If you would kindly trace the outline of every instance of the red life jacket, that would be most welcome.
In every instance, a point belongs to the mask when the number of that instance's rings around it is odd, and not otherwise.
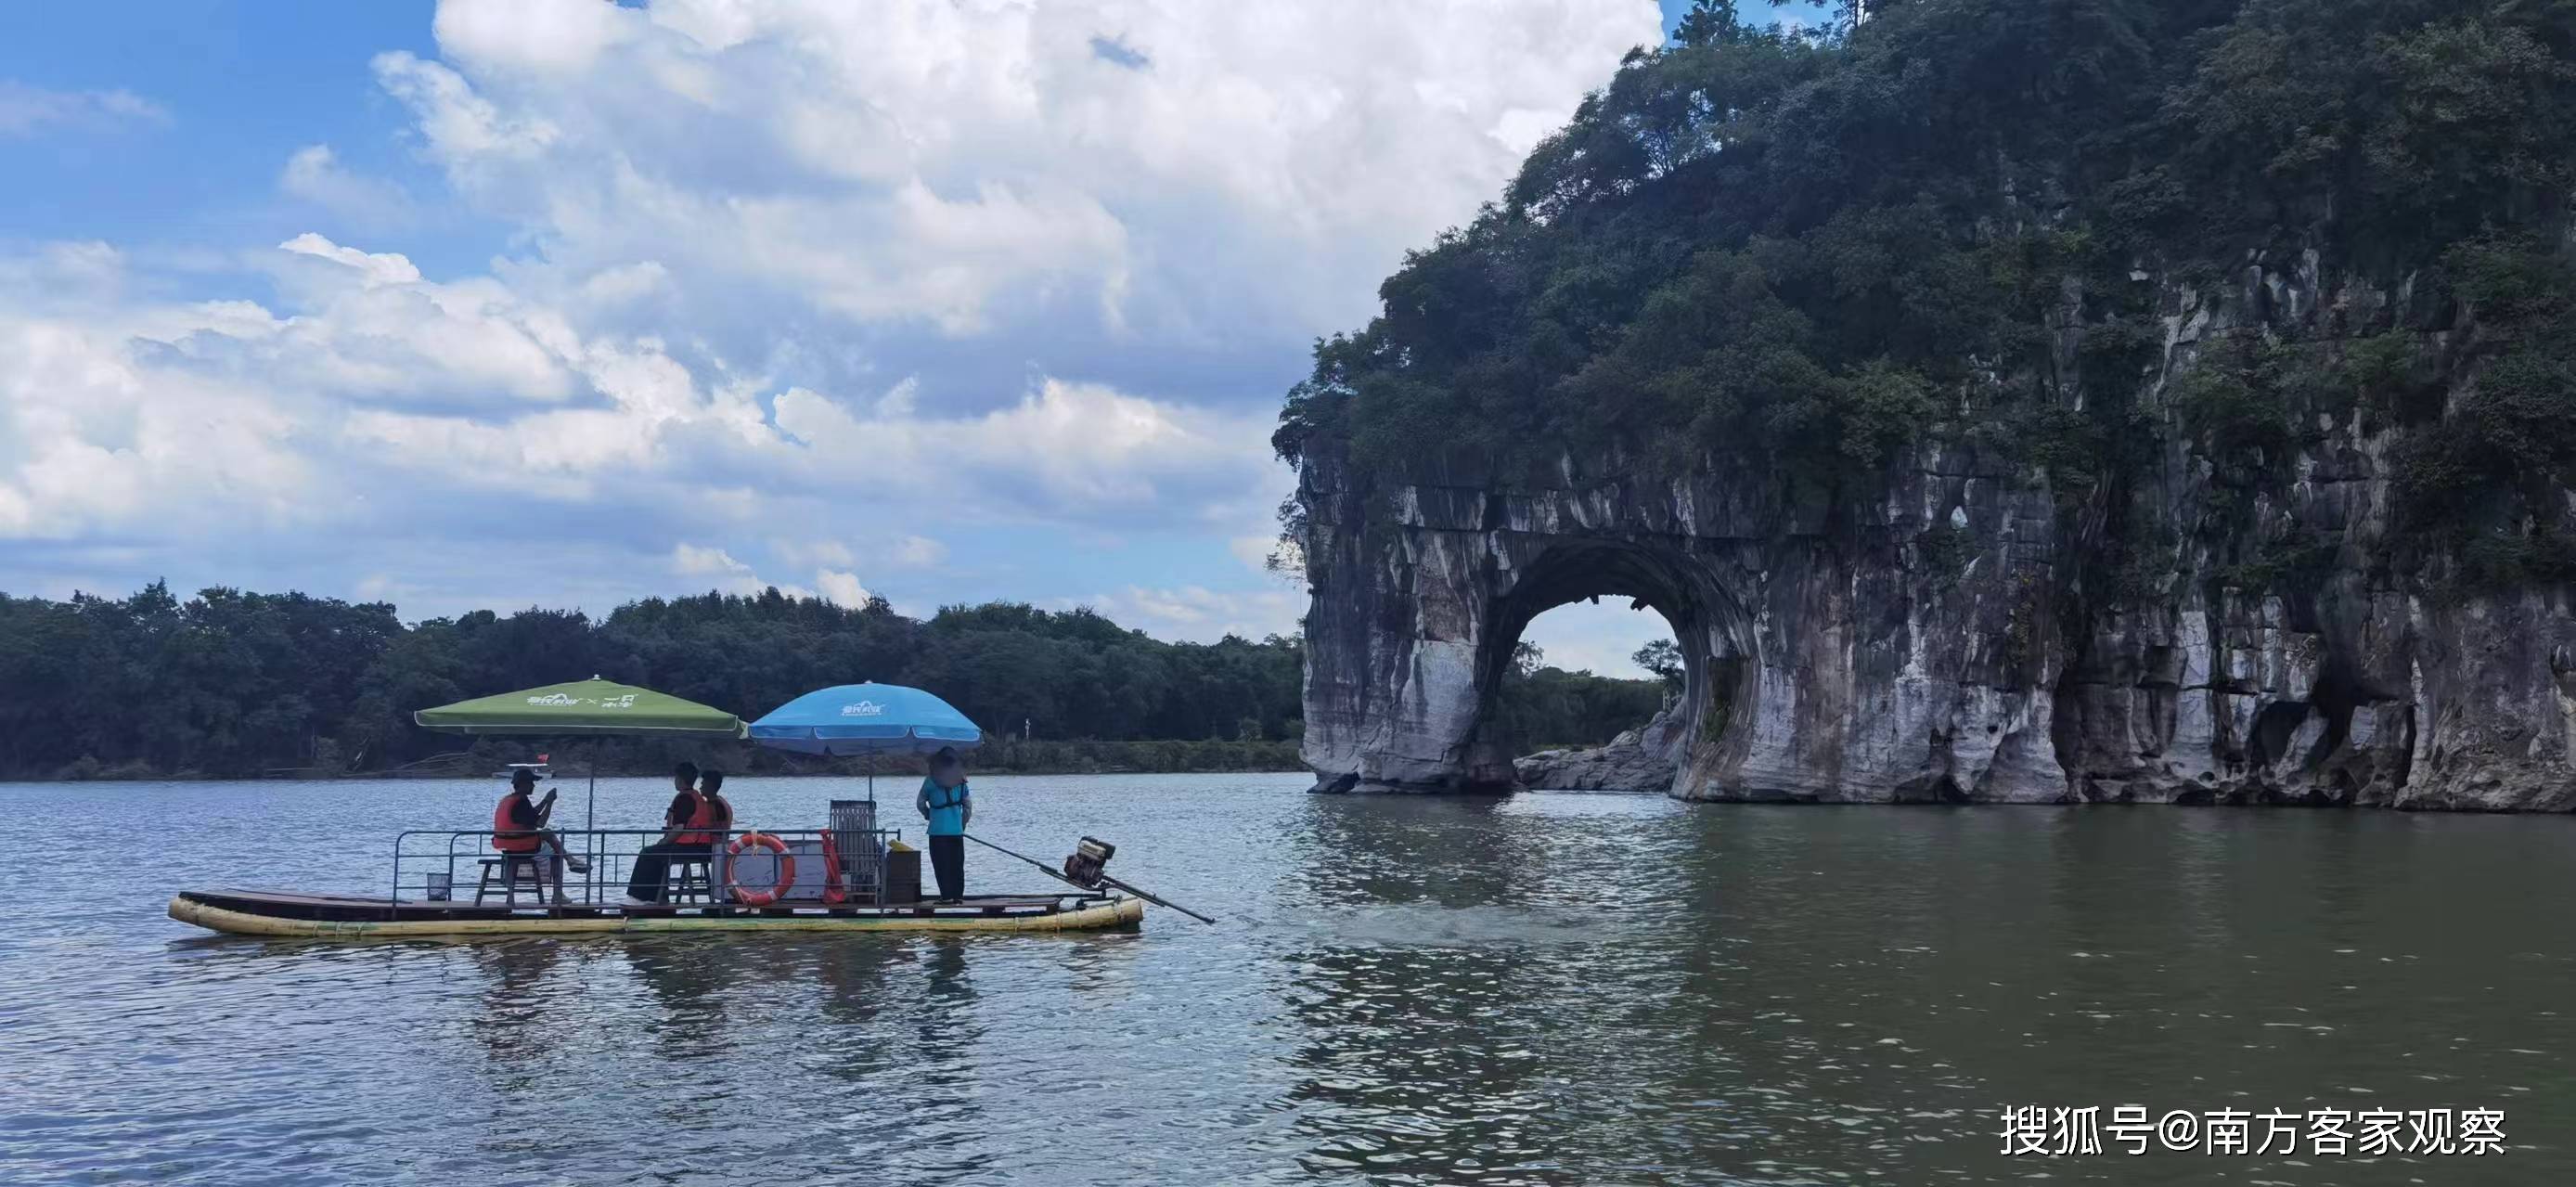
[[[711,845],[720,841],[721,831],[731,825],[730,813],[714,798],[701,793],[693,793],[693,807],[686,824],[692,831],[681,832],[674,837],[674,842],[682,844]]]
[[[511,801],[520,794],[514,790],[499,801],[494,812],[492,845],[495,850],[505,853],[526,853],[535,851],[543,843],[537,833],[520,829],[511,818]]]

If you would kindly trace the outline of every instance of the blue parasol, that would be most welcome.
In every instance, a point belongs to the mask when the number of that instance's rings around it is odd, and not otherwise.
[[[800,753],[836,756],[933,753],[943,748],[968,749],[981,743],[981,731],[971,720],[939,697],[920,689],[871,682],[832,687],[805,694],[770,712],[749,725],[749,739],[758,745]],[[871,800],[873,763],[869,771]]]

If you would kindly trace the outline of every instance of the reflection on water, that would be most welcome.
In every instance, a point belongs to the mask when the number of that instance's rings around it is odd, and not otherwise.
[[[1685,806],[1654,798],[1554,794],[1463,800],[1306,797],[1294,777],[992,778],[978,830],[1017,850],[1057,854],[1086,831],[1119,843],[1118,872],[1224,921],[1207,928],[1155,911],[1144,934],[1064,937],[652,937],[334,944],[207,938],[160,916],[175,886],[271,883],[358,891],[379,884],[389,834],[488,814],[484,783],[0,787],[25,830],[79,851],[187,819],[164,863],[146,872],[39,863],[25,924],[0,937],[0,1182],[274,1182],[984,1181],[1881,1182],[2396,1183],[2557,1182],[2574,1177],[2576,920],[2566,896],[2576,822],[2327,812]],[[2506,1160],[2096,1158],[2040,1164],[1997,1155],[2001,1104],[2181,1108],[2501,1106],[2514,1148]],[[743,811],[788,828],[842,790],[829,782],[739,780]],[[602,822],[657,814],[663,788],[643,779],[602,785]],[[979,886],[1035,890],[1036,874],[969,857]]]

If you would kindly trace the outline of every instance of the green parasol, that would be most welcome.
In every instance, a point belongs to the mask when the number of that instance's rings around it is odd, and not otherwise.
[[[594,678],[504,693],[416,711],[415,723],[426,729],[470,735],[537,736],[645,736],[674,738],[741,739],[748,727],[737,715],[655,691]],[[598,857],[595,823],[596,767],[593,763],[584,826],[592,858]],[[597,900],[597,883],[585,883],[585,897]]]
[[[430,730],[475,735],[648,736],[740,739],[746,734],[746,725],[737,715],[655,691],[609,682],[595,676],[588,680],[545,686],[468,700],[415,712],[415,723]]]

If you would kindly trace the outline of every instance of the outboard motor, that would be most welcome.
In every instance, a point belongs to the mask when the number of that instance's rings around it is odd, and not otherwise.
[[[1114,855],[1115,845],[1085,835],[1079,841],[1076,852],[1066,858],[1063,864],[1063,874],[1068,880],[1086,888],[1095,889],[1100,887],[1106,862]]]

